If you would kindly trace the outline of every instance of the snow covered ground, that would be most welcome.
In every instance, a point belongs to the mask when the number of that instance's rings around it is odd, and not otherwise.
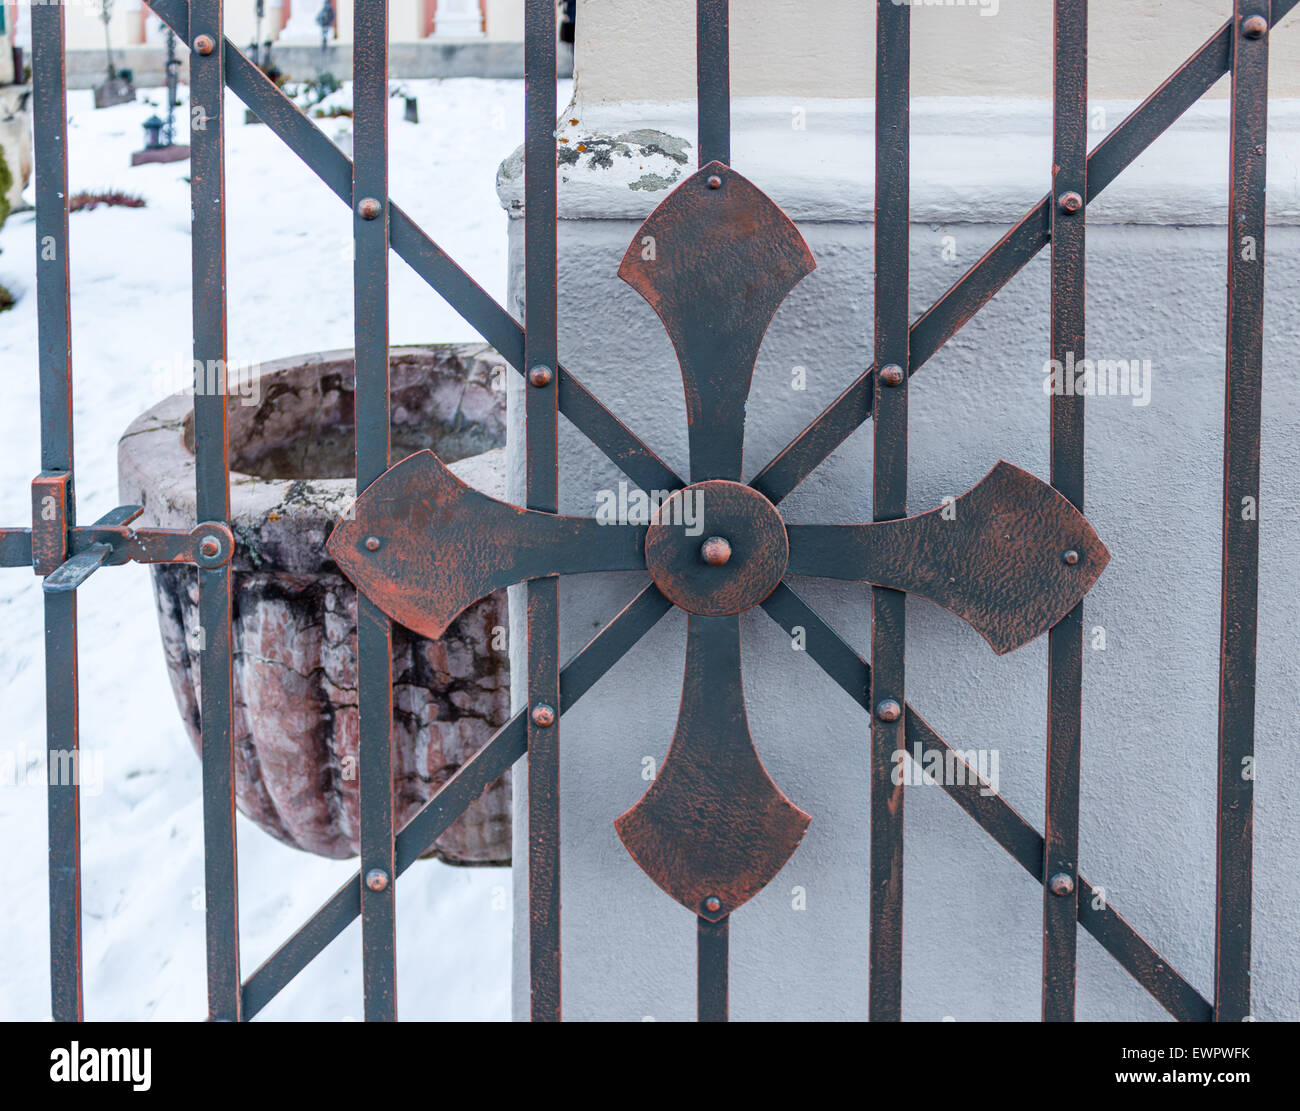
[[[132,565],[98,572],[80,591],[81,745],[103,781],[83,784],[82,827],[86,1017],[96,1019],[196,1019],[205,1016],[200,770],[178,716],[166,676],[146,568]],[[116,504],[116,439],[138,413],[175,388],[158,369],[191,359],[189,162],[130,168],[144,119],[164,103],[161,90],[142,90],[140,103],[95,112],[88,89],[69,96],[70,190],[121,189],[147,198],[144,209],[100,208],[70,216],[77,489],[80,520],[91,521]],[[252,362],[352,344],[351,213],[265,126],[243,124],[243,103],[228,97],[227,183],[229,358]],[[34,575],[0,571],[0,759],[17,767],[17,782],[0,788],[0,1019],[42,1019],[49,1015],[45,791],[40,781],[44,744],[41,591]],[[404,82],[419,99],[420,125],[403,122],[401,99],[391,99],[391,191],[395,200],[499,301],[506,289],[506,220],[494,191],[495,168],[522,140],[523,82],[467,80]],[[398,884],[399,1005],[404,1019],[506,1019],[509,1013],[511,907],[508,872],[420,862]],[[12,215],[0,233],[0,281],[20,297],[15,309],[0,315],[0,355],[7,397],[0,409],[0,526],[29,521],[29,482],[39,469],[34,220],[28,212]],[[243,969],[246,977],[352,873],[356,863],[322,860],[283,846],[241,818],[238,832]],[[354,923],[262,1013],[268,1019],[348,1019],[362,1016],[359,923]],[[394,344],[475,339],[473,331],[394,254],[391,275],[391,337]],[[350,119],[316,121],[348,151]]]

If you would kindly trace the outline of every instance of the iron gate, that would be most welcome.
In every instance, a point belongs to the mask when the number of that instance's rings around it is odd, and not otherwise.
[[[76,524],[72,430],[63,6],[33,0],[33,30],[42,456],[30,528],[0,529],[0,567],[31,567],[44,578],[48,745],[51,753],[77,750],[77,586],[98,569],[128,562],[195,564],[200,581],[202,754],[209,1018],[250,1019],[358,915],[362,921],[365,1017],[396,1018],[394,881],[486,787],[526,753],[529,773],[528,854],[532,1018],[561,1018],[559,752],[560,718],[675,604],[689,613],[684,702],[667,762],[645,797],[616,823],[629,853],[666,892],[697,914],[699,1018],[727,1018],[729,918],[796,850],[809,820],[766,775],[749,737],[740,682],[738,613],[758,605],[788,631],[803,626],[809,655],[870,714],[870,1018],[895,1021],[901,1014],[903,791],[888,774],[896,749],[955,752],[906,702],[904,595],[918,592],[956,611],[1001,653],[1049,630],[1046,832],[1040,834],[972,771],[945,790],[1043,887],[1043,1019],[1074,1018],[1077,925],[1082,925],[1177,1020],[1241,1020],[1250,1014],[1252,783],[1237,771],[1253,752],[1258,526],[1234,510],[1259,485],[1268,31],[1298,0],[1234,0],[1227,23],[1090,154],[1087,148],[1087,0],[1055,0],[1052,191],[914,322],[908,301],[909,6],[877,0],[875,362],[747,485],[739,481],[745,404],[753,362],[771,314],[815,262],[793,224],[730,164],[728,0],[697,0],[699,167],[645,223],[669,248],[649,270],[630,249],[619,272],[657,311],[679,355],[690,423],[690,483],[675,473],[557,362],[555,2],[526,0],[526,331],[387,197],[387,3],[355,0],[354,158],[352,162],[223,35],[223,0],[157,0],[150,6],[191,48],[191,102],[204,116],[192,133],[194,358],[202,365],[226,357],[222,90],[230,87],[354,212],[358,503],[329,541],[333,555],[359,586],[361,850],[359,871],[249,977],[240,971],[231,703],[231,535],[225,397],[195,391],[198,522],[193,531],[130,528],[139,507],[116,507],[90,525]],[[1084,398],[1052,397],[1050,487],[1006,462],[962,498],[956,526],[931,514],[907,517],[907,381],[1042,248],[1051,244],[1052,359],[1084,352],[1086,206],[1226,72],[1232,81],[1215,982],[1210,1002],[1150,946],[1077,872],[1083,598],[1109,557],[1084,516]],[[526,378],[527,508],[504,505],[460,485],[430,452],[390,465],[387,308],[389,249],[396,251]],[[528,702],[402,830],[394,829],[390,764],[391,620],[434,636],[464,607],[498,585],[527,582]],[[712,533],[701,547],[673,527],[670,500],[651,526],[604,527],[558,514],[558,414],[562,413],[642,488],[704,498]],[[51,781],[48,789],[52,1012],[58,1021],[82,1018],[78,786]],[[776,506],[869,417],[875,421],[874,522],[833,526],[786,525]],[[558,574],[626,567],[648,569],[652,582],[565,665],[558,660]],[[872,584],[870,665],[782,580],[787,570]],[[1235,248],[1248,235],[1258,247],[1249,259]]]

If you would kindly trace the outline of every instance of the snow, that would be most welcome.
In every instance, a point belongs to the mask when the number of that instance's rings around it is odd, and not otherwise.
[[[90,767],[82,793],[83,935],[87,1019],[195,1019],[206,1015],[200,767],[179,720],[166,675],[146,568],[130,565],[99,571],[80,591],[81,744]],[[122,189],[147,198],[144,209],[97,208],[70,216],[76,475],[80,521],[89,522],[116,505],[116,440],[135,415],[180,386],[174,370],[191,359],[189,162],[129,167],[130,152],[142,145],[142,121],[165,102],[162,90],[142,90],[140,103],[95,112],[89,90],[69,93],[70,190]],[[351,213],[264,124],[245,125],[242,102],[227,99],[227,216],[229,359],[253,361],[352,345]],[[403,122],[401,98],[390,99],[390,180],[393,199],[500,302],[506,289],[506,220],[494,191],[496,168],[523,137],[523,82],[464,79],[403,82],[419,99],[420,125]],[[0,710],[8,727],[0,746],[0,768],[17,768],[0,794],[0,944],[7,957],[0,975],[0,1020],[49,1017],[45,790],[40,779],[45,744],[41,591],[34,575],[0,571]],[[397,884],[399,1006],[404,1019],[500,1020],[509,1017],[511,887],[506,869],[460,869],[420,861]],[[0,320],[0,360],[8,393],[0,414],[0,526],[20,526],[30,520],[29,483],[39,469],[34,218],[29,211],[12,215],[0,233],[0,281],[21,298]],[[245,978],[354,872],[356,861],[328,861],[285,847],[240,817],[238,830],[242,967]],[[362,1016],[360,925],[356,921],[258,1016],[275,1019],[347,1020]],[[476,340],[473,330],[394,254],[391,258],[391,343]],[[350,119],[316,121],[345,150],[350,150]],[[182,135],[188,104],[176,109]],[[347,87],[326,103],[347,103]]]

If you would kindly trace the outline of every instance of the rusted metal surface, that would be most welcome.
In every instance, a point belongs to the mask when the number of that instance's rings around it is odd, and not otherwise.
[[[645,563],[656,585],[673,603],[689,613],[715,617],[737,614],[758,604],[772,592],[785,574],[788,557],[786,529],[779,513],[761,494],[739,483],[713,479],[679,491],[663,503],[644,540]],[[689,525],[682,507],[689,499],[699,520]],[[706,521],[710,536],[702,542],[697,532]]]
[[[1225,413],[1222,596],[1219,701],[1218,823],[1216,880],[1215,1019],[1240,1022],[1251,1014],[1251,925],[1256,648],[1258,620],[1260,476],[1265,259],[1268,42],[1269,0],[1234,0],[1234,22],[1238,30],[1233,39]]]
[[[354,167],[352,186],[354,259],[353,284],[356,378],[355,442],[357,490],[362,493],[390,466],[389,313],[389,228],[385,203],[388,193],[388,3],[357,5],[353,52]],[[388,616],[368,598],[357,597],[358,660],[360,869],[369,879],[360,887],[364,1010],[367,1021],[395,1021],[397,1017],[396,934],[396,885],[388,881],[394,873],[394,807],[392,789],[393,630]]]
[[[597,520],[523,509],[484,495],[460,481],[431,451],[421,451],[402,460],[367,488],[354,504],[352,516],[341,521],[327,542],[327,550],[350,579],[390,617],[424,636],[439,638],[452,620],[470,604],[497,588],[563,572],[643,569],[646,526],[601,525]]]
[[[755,751],[746,716],[741,673],[739,620],[735,617],[707,617],[691,614],[688,624],[685,673],[678,725],[667,755],[646,795],[614,822],[619,835],[632,858],[667,894],[701,917],[717,923],[753,897],[777,874],[798,847],[811,818],[791,802],[772,781]]]
[[[740,479],[745,407],[758,350],[772,317],[793,287],[817,265],[800,234],[785,214],[749,181],[719,161],[706,164],[671,193],[641,226],[619,266],[619,276],[636,290],[658,314],[674,346],[684,378],[692,480]],[[647,257],[647,238],[656,245],[652,257]]]
[[[712,162],[730,163],[730,73],[729,0],[697,0],[696,18],[698,113],[697,141],[698,164],[702,167]]]
[[[900,520],[854,525],[789,525],[790,572],[864,582],[926,597],[962,617],[1001,655],[1039,637],[1073,608],[1093,586],[1110,557],[1092,526],[1064,497],[1030,473],[1001,460],[977,486],[944,507]],[[1077,551],[1080,560],[1070,565],[1064,557],[1067,551]]]
[[[30,534],[31,562],[36,575],[48,575],[61,565],[68,556],[69,540],[69,513],[70,473],[41,473],[32,483],[32,528]]]
[[[63,4],[32,6],[32,65],[36,229],[38,339],[42,476],[66,476],[56,497],[57,528],[65,531],[61,540],[50,527],[42,539],[32,536],[31,553],[45,568],[61,550],[66,555],[67,529],[75,525],[76,513],[73,473],[72,386],[69,267],[66,75]],[[80,1021],[83,1016],[83,988],[81,914],[80,800],[78,784],[49,781],[47,788],[51,1010],[54,1021]],[[44,594],[47,755],[76,754],[79,746],[77,603],[75,592]]]
[[[874,359],[881,370],[873,382],[873,521],[890,522],[906,518],[908,494],[908,381],[903,368],[909,365],[910,197],[910,7],[878,0],[876,17],[874,275]],[[890,584],[873,584],[871,630],[872,676],[871,701],[878,709],[870,718],[869,815],[869,955],[868,1014],[873,1021],[901,1020],[902,982],[904,823],[904,787],[893,774],[895,756],[906,738],[900,710],[905,697],[906,593]],[[969,572],[969,560],[964,568],[949,577],[962,580]]]
[[[1078,868],[1079,782],[1082,743],[1083,607],[1080,601],[1049,632],[1044,875],[1051,877],[1043,892],[1043,966],[1042,1016],[1045,1021],[1073,1021],[1075,1008],[1078,897],[1073,880]],[[1085,250],[1088,125],[1087,82],[1088,0],[1054,0],[1054,121],[1051,231],[1051,358],[1064,363],[1085,359]],[[1081,514],[1084,508],[1084,397],[1059,393],[1051,397],[1050,440],[1052,485]],[[1071,546],[1062,559],[1068,568],[1088,565],[1088,554]]]
[[[203,642],[200,659],[206,931],[209,1019],[221,1021],[239,1021],[241,986],[239,932],[232,687],[231,582],[229,565],[199,568],[199,608]],[[225,228],[224,52],[215,48],[207,54],[191,54],[190,75],[192,115],[200,125],[191,128],[193,354],[196,368],[227,365]],[[230,520],[228,427],[226,397],[196,384],[194,411],[196,508],[199,524]],[[223,42],[224,0],[193,0],[189,23],[190,36],[208,36],[214,44]]]
[[[697,921],[697,1017],[700,1022],[727,1022],[729,1015],[729,918],[724,917],[716,922],[701,916]]]
[[[555,123],[557,115],[555,8],[552,0],[525,0],[525,125],[524,148],[525,209],[524,220],[526,331],[523,350],[529,385],[525,393],[526,495],[528,509],[543,518],[558,513],[559,383],[554,369],[558,364],[557,301],[557,197]],[[558,578],[531,578],[526,590],[527,690],[529,706],[552,713],[530,714],[527,724],[528,760],[528,849],[530,1012],[533,1021],[559,1021],[562,1016],[561,963],[560,747],[561,723],[553,708],[560,705]]]

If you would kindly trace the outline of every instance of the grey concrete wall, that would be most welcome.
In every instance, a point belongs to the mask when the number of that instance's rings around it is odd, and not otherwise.
[[[1109,396],[1088,400],[1088,514],[1113,556],[1085,606],[1089,645],[1100,628],[1106,644],[1085,654],[1080,869],[1202,994],[1212,996],[1215,874],[1216,721],[1220,590],[1226,227],[1097,224],[1089,234],[1089,355],[1153,361],[1151,404]],[[864,1017],[867,993],[867,718],[760,610],[742,617],[746,691],[754,741],[773,778],[813,820],[805,841],[780,876],[732,919],[731,1000],[734,1019],[851,1019]],[[695,1002],[695,919],[637,870],[611,823],[644,792],[643,759],[662,761],[673,730],[681,686],[685,621],[673,611],[562,720],[564,1011],[568,1019],[693,1019]],[[1294,384],[1300,369],[1300,227],[1270,230],[1263,465],[1255,860],[1255,1014],[1261,1019],[1300,1019],[1300,961],[1296,948],[1300,677],[1300,595],[1292,583],[1300,536],[1300,407]],[[911,1020],[1037,1019],[1040,999],[1041,889],[936,786],[906,790],[904,1017]],[[910,506],[918,513],[970,488],[1002,457],[1047,479],[1049,402],[1042,387],[1049,332],[1049,266],[1045,251],[911,381]],[[599,218],[596,204],[560,222],[560,355],[568,367],[681,474],[687,467],[683,393],[671,346],[655,314],[614,272],[640,221]],[[779,311],[760,354],[749,408],[745,474],[753,475],[872,362],[872,226],[857,220],[819,221],[804,211],[797,221],[819,264]],[[1002,795],[1039,829],[1043,828],[1047,638],[1000,659],[954,615],[921,600],[908,605],[908,699],[954,747],[997,750]],[[949,218],[912,227],[912,315],[936,300],[1007,228],[979,222],[978,186]],[[871,426],[865,426],[782,505],[791,523],[871,519]],[[1086,933],[1080,932],[1079,1018],[1157,1020],[1168,1017]],[[562,581],[562,659],[572,655],[647,579],[623,574]],[[622,476],[570,426],[562,421],[562,512],[593,514],[598,490],[616,487]],[[796,586],[863,655],[869,651],[869,592],[863,587],[805,580]],[[516,1013],[527,1015],[526,782],[516,778]],[[522,225],[511,219],[511,309],[522,315]],[[512,484],[522,492],[516,403]],[[523,676],[522,628],[515,617],[516,676]],[[792,390],[793,367],[807,368],[807,390]],[[1027,202],[1039,196],[1045,177],[1024,182]]]

